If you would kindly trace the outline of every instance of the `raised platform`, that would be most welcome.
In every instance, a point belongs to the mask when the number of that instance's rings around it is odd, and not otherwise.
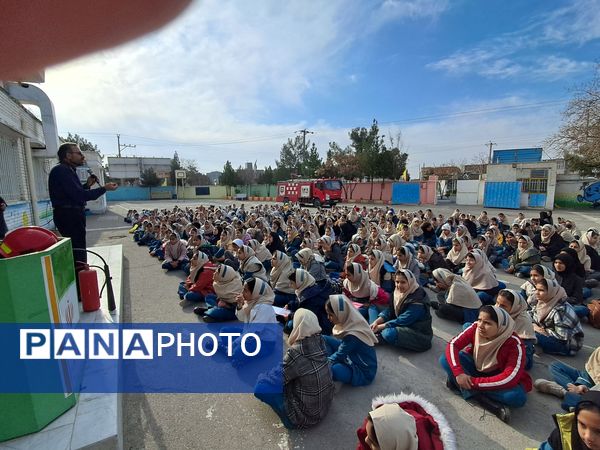
[[[122,423],[121,394],[80,393],[77,404],[40,431],[29,435],[0,443],[0,450],[9,449],[41,449],[64,450],[88,449],[109,450],[122,448]],[[85,313],[80,308],[80,322],[87,323],[104,323],[119,322],[119,312],[122,307],[122,279],[123,257],[122,244],[112,246],[94,247],[89,249],[99,254],[106,260],[110,268],[117,309],[113,315],[108,312],[106,288],[102,294],[101,309],[95,312]],[[90,254],[88,258],[90,264],[103,266],[102,260]],[[98,280],[100,289],[104,283],[104,275],[98,270]]]

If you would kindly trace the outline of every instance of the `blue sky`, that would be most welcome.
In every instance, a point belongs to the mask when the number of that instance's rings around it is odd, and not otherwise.
[[[96,143],[106,155],[116,154],[116,132],[121,134],[121,143],[137,145],[124,155],[171,157],[176,149],[183,160],[194,160],[201,171],[221,170],[227,158],[237,167],[247,161],[258,161],[258,166],[275,165],[282,144],[304,126],[316,134],[310,136],[324,156],[331,140],[346,146],[349,129],[379,120],[382,135],[395,136],[401,131],[409,160],[409,170],[415,178],[421,165],[471,162],[487,150],[484,144],[491,140],[501,148],[542,146],[545,139],[557,130],[571,88],[592,78],[600,53],[600,0],[547,1],[543,0],[475,0],[291,1],[226,2],[210,0],[195,3],[168,27],[115,49],[94,54],[47,70],[45,83],[41,86],[54,102],[61,134],[76,132]]]

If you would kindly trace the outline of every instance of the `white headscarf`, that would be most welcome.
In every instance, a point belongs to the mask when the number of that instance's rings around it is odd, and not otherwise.
[[[316,316],[312,311],[304,308],[300,308],[294,313],[293,324],[293,329],[288,338],[288,344],[291,345],[305,338],[321,333],[322,331]]]
[[[263,244],[259,243],[257,239],[253,239],[248,242],[248,246],[253,249],[257,258],[260,262],[266,261],[271,259],[272,255],[270,251]]]
[[[459,275],[453,273],[447,269],[439,268],[434,270],[432,274],[434,278],[448,287],[448,294],[446,300],[447,303],[463,308],[474,309],[479,309],[481,306],[481,300],[475,291],[467,281]]]
[[[497,335],[489,339],[482,337],[479,332],[475,332],[475,337],[473,349],[473,355],[475,362],[476,369],[480,372],[488,372],[497,368],[498,363],[497,359],[497,355],[501,347],[513,333],[515,325],[513,320],[508,313],[498,306],[492,306],[496,313],[498,320],[498,330]]]
[[[237,295],[241,294],[243,289],[242,280],[238,272],[231,267],[225,264],[220,264],[215,273],[213,281],[213,288],[219,299],[227,303],[235,303]]]
[[[347,335],[353,335],[369,346],[374,346],[378,341],[366,320],[352,304],[346,296],[342,295],[331,295],[329,300],[333,313],[339,322],[338,324],[334,325],[332,332],[333,336],[342,339]]]
[[[406,300],[408,296],[415,292],[420,286],[414,275],[410,270],[406,269],[401,269],[397,272],[402,273],[406,278],[408,282],[408,288],[406,292],[401,292],[397,289],[394,290],[394,307],[396,315],[399,315],[403,305]]]
[[[360,264],[356,263],[352,263],[354,274],[352,277],[349,273],[343,284],[345,289],[350,292],[353,298],[366,298],[373,299],[377,297],[378,289],[377,285],[371,280]]]
[[[536,314],[538,318],[539,322],[542,322],[549,314],[556,305],[561,301],[567,298],[567,295],[563,287],[555,280],[550,280],[552,281],[547,281],[548,289],[548,293],[549,299],[545,302],[538,301],[536,305]]]
[[[314,256],[312,249],[307,248],[303,248],[296,254],[297,260],[301,263],[303,267],[308,267],[309,264],[311,260]]]
[[[300,296],[303,291],[309,287],[313,286],[315,284],[315,280],[313,276],[307,271],[299,268],[295,270],[296,276],[296,296]]]
[[[452,243],[458,242],[460,246],[459,251],[455,251],[454,246],[450,249],[447,255],[447,259],[448,259],[455,265],[459,265],[463,263],[466,256],[468,252],[468,248],[463,239],[459,238],[454,238]]]
[[[372,253],[375,258],[375,263],[373,266],[369,260],[369,268],[368,266],[370,280],[371,279],[376,285],[381,286],[380,271],[385,261],[385,259],[382,251],[376,250],[372,250]]]
[[[595,244],[597,245],[592,245],[590,242],[590,238],[592,234],[600,234],[597,228],[589,228],[586,232],[582,237],[581,239],[585,245],[589,245],[590,246],[596,250],[600,250],[600,240]]]
[[[414,417],[404,410],[396,403],[387,403],[377,408],[369,413],[372,420],[379,445],[380,450],[418,450],[418,439],[416,427],[416,423]]]
[[[486,290],[494,288],[499,285],[497,278],[490,268],[489,260],[479,252],[474,251],[469,254],[473,255],[475,262],[474,266],[471,269],[467,264],[464,269],[462,276],[474,289]]]
[[[513,295],[514,300],[511,309],[509,313],[515,324],[514,332],[523,339],[535,339],[535,334],[532,321],[528,313],[528,307],[527,303],[518,291],[511,289],[505,289]]]
[[[272,264],[273,266],[270,275],[270,281],[273,288],[274,289],[284,293],[293,293],[294,291],[291,286],[291,282],[288,277],[293,271],[291,259],[286,254],[279,250],[276,250],[273,255]]]
[[[584,267],[585,271],[590,271],[591,269],[591,258],[588,256],[586,246],[585,248],[585,243],[581,240],[575,240],[573,241],[577,243],[578,247],[577,250],[576,248],[578,258],[580,262]]]

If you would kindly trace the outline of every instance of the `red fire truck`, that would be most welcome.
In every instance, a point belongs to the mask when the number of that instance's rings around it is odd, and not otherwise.
[[[341,180],[335,179],[326,179],[304,180],[300,179],[298,180],[291,180],[278,182],[277,187],[277,196],[276,201],[281,202],[297,202],[300,204],[310,204],[316,207],[324,205],[332,206],[342,201],[342,184]]]

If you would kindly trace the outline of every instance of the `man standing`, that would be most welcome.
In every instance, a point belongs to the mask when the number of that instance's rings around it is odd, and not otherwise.
[[[56,227],[62,236],[71,238],[73,248],[86,249],[86,228],[85,207],[86,201],[97,199],[108,191],[116,190],[118,186],[116,183],[108,183],[96,189],[90,189],[98,180],[95,175],[91,175],[83,186],[76,173],[76,167],[82,166],[85,162],[85,157],[76,143],[63,143],[57,153],[60,163],[50,171],[48,184],[50,197],[53,209],[53,219]],[[75,261],[87,262],[87,253],[82,250],[73,251]]]

